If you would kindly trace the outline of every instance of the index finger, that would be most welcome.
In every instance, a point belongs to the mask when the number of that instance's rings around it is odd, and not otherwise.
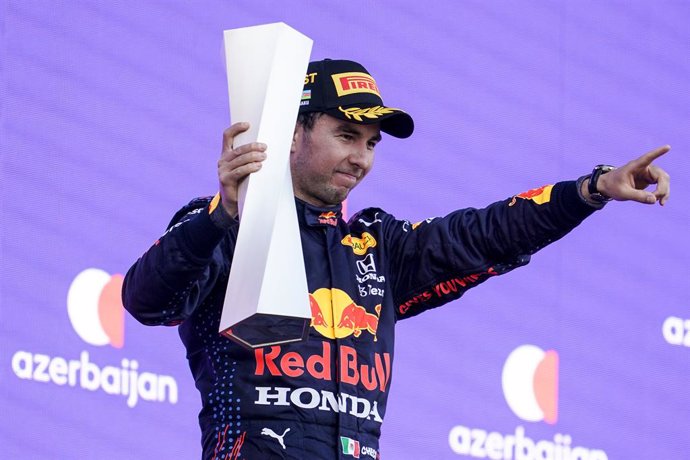
[[[671,149],[670,145],[665,145],[660,147],[659,147],[648,152],[643,155],[634,161],[640,166],[645,167],[651,164],[655,160],[666,153]]]
[[[234,138],[239,134],[249,129],[249,122],[239,122],[232,125],[223,132],[223,141],[222,150],[227,151],[232,150]]]

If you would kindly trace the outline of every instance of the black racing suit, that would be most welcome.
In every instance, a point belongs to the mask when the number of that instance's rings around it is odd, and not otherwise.
[[[126,275],[123,291],[125,307],[137,320],[148,325],[177,325],[203,405],[200,415],[204,459],[289,459],[378,458],[378,442],[392,376],[395,322],[460,297],[467,289],[527,263],[531,254],[566,234],[594,210],[578,194],[575,182],[565,182],[533,190],[480,209],[466,209],[413,225],[375,208],[362,210],[345,223],[338,208],[317,208],[297,200],[297,209],[313,319],[306,342],[249,350],[218,334],[219,321],[239,225],[218,206],[212,212],[209,199],[196,199],[176,214],[167,232],[135,263]]]

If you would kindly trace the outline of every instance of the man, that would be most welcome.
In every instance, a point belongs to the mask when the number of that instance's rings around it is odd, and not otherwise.
[[[237,122],[224,132],[222,153],[218,165],[220,192],[212,199],[196,199],[176,214],[166,233],[128,272],[123,290],[125,306],[142,324],[180,324],[180,333],[203,404],[199,418],[205,459],[259,458],[324,459],[358,456],[378,458],[378,441],[391,379],[395,322],[460,297],[468,288],[527,263],[531,254],[566,234],[610,199],[666,204],[669,196],[669,176],[651,162],[669,150],[668,146],[658,148],[619,168],[598,166],[591,175],[526,192],[482,209],[466,209],[413,225],[375,208],[360,211],[346,223],[341,217],[341,203],[372,168],[375,148],[383,132],[403,139],[413,133],[413,120],[406,112],[383,105],[376,82],[361,65],[350,61],[327,60],[310,63],[291,150],[291,168],[313,317],[307,342],[248,350],[218,334],[219,321],[239,224],[237,220],[237,183],[260,169],[267,147],[259,142],[235,147],[232,140],[249,125]],[[431,287],[448,280],[459,280],[447,294],[430,294]],[[658,184],[653,192],[643,191],[649,184]]]

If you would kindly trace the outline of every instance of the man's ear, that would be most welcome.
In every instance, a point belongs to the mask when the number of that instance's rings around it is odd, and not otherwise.
[[[297,148],[297,145],[302,134],[303,130],[303,129],[302,125],[297,124],[294,131],[291,146],[290,152],[291,154],[295,152]]]

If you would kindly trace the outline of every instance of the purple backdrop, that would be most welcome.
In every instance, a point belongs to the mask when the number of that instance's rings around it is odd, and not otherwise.
[[[282,20],[315,40],[313,58],[350,58],[364,63],[376,78],[387,104],[410,111],[418,126],[411,140],[385,139],[377,149],[376,169],[348,200],[351,211],[374,204],[413,222],[466,206],[480,206],[540,185],[585,174],[597,163],[619,164],[665,142],[674,150],[659,162],[674,178],[673,197],[666,208],[614,202],[559,243],[535,256],[530,266],[482,286],[459,301],[399,324],[394,378],[382,442],[383,458],[441,458],[684,459],[690,451],[690,310],[688,226],[690,94],[690,3],[679,1],[451,1],[343,2],[273,1],[140,2],[4,0],[0,3],[2,192],[0,365],[0,448],[3,458],[198,458],[197,415],[200,405],[175,328],[146,328],[125,317],[123,330],[110,297],[130,264],[160,235],[173,212],[192,197],[214,193],[222,130],[229,125],[221,30]],[[518,387],[535,373],[511,375],[506,364],[510,355],[554,384],[545,388]],[[529,420],[530,406],[513,408],[535,398],[552,408]],[[137,378],[140,385],[136,402],[129,389]],[[70,308],[88,319],[70,319]]]

